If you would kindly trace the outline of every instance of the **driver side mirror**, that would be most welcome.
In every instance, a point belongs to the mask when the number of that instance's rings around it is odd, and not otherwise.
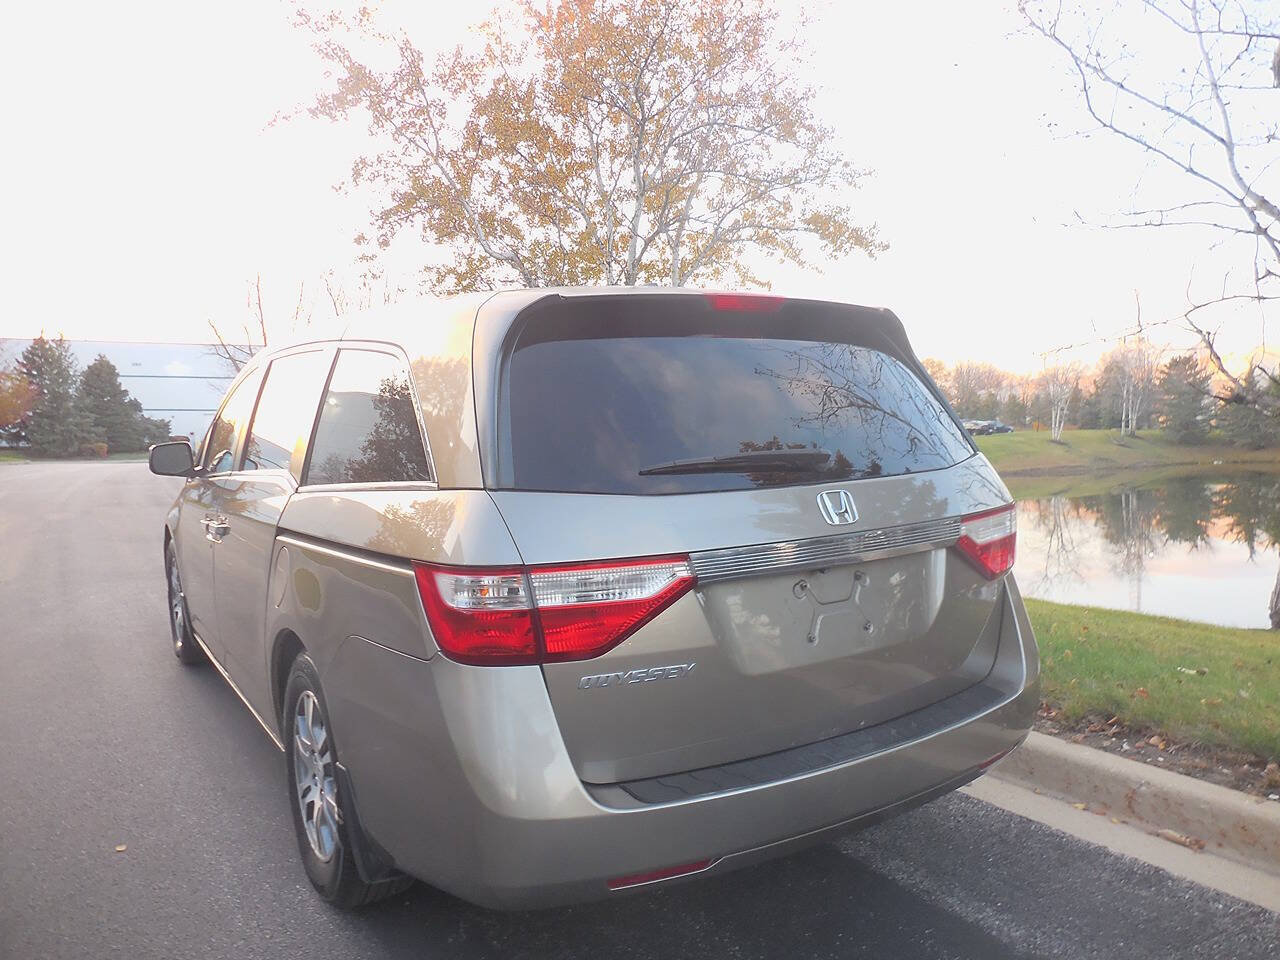
[[[149,449],[149,467],[152,473],[163,476],[177,476],[189,478],[195,475],[195,469],[193,453],[189,441],[181,440],[152,445]]]

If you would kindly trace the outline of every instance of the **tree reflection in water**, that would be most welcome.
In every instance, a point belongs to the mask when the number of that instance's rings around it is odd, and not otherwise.
[[[1162,478],[1151,485],[1122,485],[1106,493],[1079,496],[1059,495],[1020,502],[1020,516],[1042,536],[1038,558],[1022,567],[1032,572],[1026,583],[1029,593],[1053,593],[1055,589],[1087,581],[1080,565],[1082,548],[1095,537],[1104,544],[1110,570],[1129,584],[1131,608],[1141,610],[1143,585],[1149,563],[1177,544],[1187,551],[1213,550],[1213,540],[1245,544],[1251,562],[1280,542],[1280,475],[1245,473],[1219,479],[1197,474]],[[1267,597],[1258,597],[1259,606],[1267,604]]]

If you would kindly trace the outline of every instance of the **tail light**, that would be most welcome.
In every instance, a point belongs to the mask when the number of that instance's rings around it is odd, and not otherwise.
[[[996,579],[1009,571],[1014,564],[1016,540],[1016,505],[1010,504],[1002,507],[964,517],[961,524],[960,535],[955,545],[987,579]]]
[[[481,665],[512,665],[595,658],[616,646],[693,587],[695,579],[686,557],[659,557],[601,563],[597,562],[567,565],[499,568],[473,568],[414,563],[416,578],[431,629],[443,653],[459,662]]]

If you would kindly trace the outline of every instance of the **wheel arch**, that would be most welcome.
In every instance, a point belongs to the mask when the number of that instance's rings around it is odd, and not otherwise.
[[[270,658],[270,679],[274,719],[283,736],[282,718],[284,695],[288,680],[290,668],[299,654],[306,651],[306,647],[299,636],[291,629],[285,628],[278,631],[273,640]]]

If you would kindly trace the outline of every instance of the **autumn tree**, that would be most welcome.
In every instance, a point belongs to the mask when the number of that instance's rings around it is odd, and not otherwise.
[[[951,370],[949,399],[961,417],[979,419],[993,419],[998,415],[1002,391],[1010,375],[988,363],[962,361]]]
[[[945,397],[951,398],[951,377],[949,369],[943,361],[930,357],[926,357],[922,361],[923,366]]]
[[[26,377],[16,369],[7,366],[0,370],[0,435],[9,440],[20,442],[25,440],[24,424],[30,415],[37,393],[34,387]]]
[[[403,231],[448,248],[448,255],[425,269],[429,286],[446,293],[507,285],[724,283],[762,285],[753,267],[760,256],[794,264],[883,249],[874,226],[858,222],[846,198],[864,175],[839,152],[831,129],[813,114],[811,89],[799,80],[800,42],[782,35],[777,15],[761,0],[523,0],[512,14],[499,13],[482,25],[483,50],[468,52],[459,47],[429,63],[407,35],[383,32],[367,10],[352,18],[298,14],[336,79],[311,108],[312,115],[341,120],[358,113],[386,149],[356,158],[351,181],[374,187],[382,201],[373,213],[374,241],[383,247]],[[364,55],[372,50],[392,55],[385,69]]]
[[[1183,321],[1198,335],[1214,368],[1231,385],[1230,396],[1274,413],[1280,410],[1273,371],[1253,362],[1232,370],[1214,345],[1223,308],[1268,304],[1280,298],[1280,145],[1275,119],[1280,92],[1280,6],[1269,0],[1020,0],[1019,6],[1031,31],[1044,37],[1058,52],[1078,90],[1090,124],[1149,156],[1152,165],[1173,177],[1144,177],[1138,192],[1144,199],[1120,214],[1119,226],[1200,230],[1208,244],[1233,251],[1238,265],[1224,278],[1214,278],[1212,292],[1190,292]]]

